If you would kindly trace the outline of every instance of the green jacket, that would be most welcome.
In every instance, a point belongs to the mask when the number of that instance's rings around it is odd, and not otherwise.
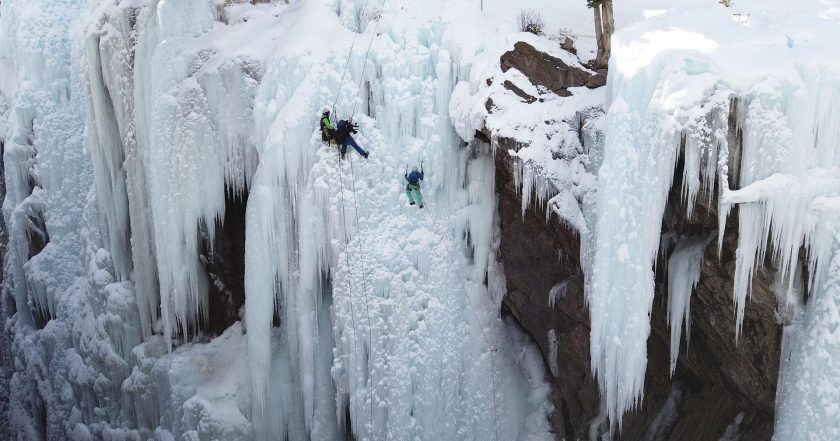
[[[323,116],[321,119],[321,125],[322,129],[325,128],[329,129],[329,130],[334,132],[335,128],[332,124],[327,116]]]
[[[334,142],[335,128],[330,121],[328,116],[322,116],[320,123],[320,128],[322,135],[322,141],[327,143]]]

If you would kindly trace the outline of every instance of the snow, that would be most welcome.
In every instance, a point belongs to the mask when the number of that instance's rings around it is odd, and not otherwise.
[[[514,143],[517,148],[506,151],[514,160],[516,187],[521,192],[523,216],[535,195],[537,204],[546,208],[546,219],[552,214],[584,236],[589,232],[581,207],[585,195],[593,190],[595,183],[595,161],[589,156],[590,147],[597,143],[600,132],[604,89],[571,88],[573,96],[564,98],[536,87],[518,70],[512,69],[502,73],[497,55],[511,49],[516,41],[523,41],[571,66],[586,70],[581,64],[582,60],[559,48],[559,44],[527,33],[519,33],[499,47],[478,57],[475,68],[470,71],[469,81],[463,81],[456,86],[450,105],[453,123],[460,137],[468,141],[473,139],[476,131],[484,129],[494,143],[503,140]],[[528,104],[504,86],[507,81],[539,100]],[[486,107],[487,99],[493,99],[493,110]]]

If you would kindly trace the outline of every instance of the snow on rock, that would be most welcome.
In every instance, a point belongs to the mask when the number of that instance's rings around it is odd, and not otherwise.
[[[603,113],[604,89],[590,90],[581,86],[585,78],[577,85],[574,80],[560,81],[551,89],[544,85],[559,72],[568,71],[568,77],[592,75],[576,56],[564,51],[558,42],[526,33],[515,35],[518,42],[489,47],[477,58],[476,65],[470,72],[469,80],[457,84],[450,106],[453,123],[462,139],[470,141],[479,133],[491,139],[494,145],[513,157],[516,183],[521,192],[523,216],[534,195],[539,206],[546,206],[546,216],[553,214],[585,236],[589,231],[582,207],[584,199],[594,189],[597,158],[589,156],[590,149],[599,141]],[[542,57],[542,61],[534,62],[533,57]]]

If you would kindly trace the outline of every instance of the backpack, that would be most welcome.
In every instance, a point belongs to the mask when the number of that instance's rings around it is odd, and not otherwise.
[[[352,134],[357,133],[356,127],[358,127],[346,120],[342,120],[338,122],[335,137],[338,142],[342,143]]]

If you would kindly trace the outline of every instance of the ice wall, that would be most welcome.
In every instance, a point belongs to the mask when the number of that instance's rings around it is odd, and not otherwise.
[[[87,141],[94,167],[95,184],[98,200],[109,202],[101,204],[100,223],[113,255],[118,279],[134,281],[143,337],[149,337],[159,316],[159,299],[157,274],[154,258],[154,243],[152,239],[152,222],[148,222],[150,210],[147,174],[137,147],[136,133],[134,83],[135,46],[137,37],[136,22],[145,11],[143,2],[134,2],[118,7],[104,7],[96,11],[86,30],[84,43],[88,94],[87,109],[89,134]]]
[[[1,310],[11,332],[3,334],[1,385],[10,391],[9,434],[34,439],[323,439],[394,439],[409,436],[422,439],[548,439],[547,416],[551,410],[540,361],[526,337],[510,331],[497,315],[504,284],[499,279],[492,158],[484,145],[463,146],[451,128],[447,112],[451,90],[472,53],[449,34],[452,19],[430,14],[427,4],[362,10],[362,2],[224,3],[213,1],[4,1],[0,7],[0,58],[14,62],[0,67],[0,105],[8,192],[3,212],[12,232]],[[246,223],[246,302],[244,319],[216,337],[203,333],[209,303],[206,276],[199,257],[199,232],[213,238],[216,221],[224,218],[226,192],[241,194],[250,192]],[[315,129],[319,107],[338,98],[338,115],[347,115],[357,103],[361,143],[373,152],[369,163],[356,156],[339,165],[335,150],[322,147]],[[402,207],[404,161],[426,162],[426,211]],[[352,34],[344,25],[362,32],[340,94],[336,94]],[[375,34],[369,60],[361,50]]]
[[[334,415],[351,424],[356,439],[390,439],[406,437],[457,439],[463,436],[492,439],[546,438],[546,394],[538,362],[530,357],[524,365],[533,367],[523,378],[493,301],[484,280],[492,274],[494,221],[493,166],[489,152],[479,146],[464,149],[448,122],[449,95],[460,71],[452,59],[452,43],[444,40],[446,27],[438,20],[425,20],[412,5],[402,17],[391,4],[379,10],[382,21],[362,20],[363,32],[349,61],[348,79],[338,91],[345,59],[323,52],[327,41],[345,41],[333,53],[346,54],[353,39],[332,34],[335,25],[306,10],[323,7],[312,3],[301,8],[288,32],[295,33],[298,27],[318,30],[306,44],[280,47],[270,63],[257,98],[257,129],[262,154],[249,201],[246,278],[248,338],[256,409],[274,409],[272,394],[263,392],[275,362],[266,350],[279,336],[281,350],[289,353],[296,397],[302,407],[306,430],[323,437],[338,430]],[[367,162],[353,151],[340,163],[335,149],[322,147],[319,134],[303,122],[316,118],[322,105],[335,100],[338,116],[345,119],[355,106],[361,133],[355,138],[372,153]],[[403,195],[405,167],[424,163],[427,173],[424,185],[426,208],[407,207]],[[281,335],[273,338],[269,332],[273,305],[280,306]],[[327,310],[331,311],[335,349],[323,345]],[[357,9],[342,9],[342,20],[353,22]],[[294,426],[281,427],[279,433],[292,433]],[[318,399],[324,396],[336,396],[337,403]],[[458,252],[462,245],[469,251],[466,259]]]
[[[223,218],[225,191],[243,192],[253,173],[254,163],[250,107],[259,77],[246,53],[228,53],[212,44],[190,51],[188,45],[200,43],[199,37],[207,37],[215,23],[215,11],[212,2],[153,2],[138,19],[139,31],[135,59],[135,87],[137,148],[146,177],[147,195],[152,234],[160,293],[161,315],[166,337],[177,331],[186,336],[207,317],[207,279],[198,257],[198,228],[205,225],[212,243],[215,220]]]
[[[738,204],[739,228],[734,308],[739,331],[754,269],[767,255],[778,265],[784,280],[794,282],[801,246],[807,248],[809,287],[815,297],[808,305],[810,337],[803,337],[792,358],[815,356],[810,350],[833,325],[826,312],[834,303],[829,266],[836,241],[826,226],[827,218],[814,215],[815,207],[836,196],[835,178],[839,140],[837,108],[828,97],[836,97],[840,69],[825,55],[819,42],[837,35],[836,23],[818,17],[817,4],[783,15],[770,10],[780,5],[755,4],[749,25],[732,20],[725,10],[707,7],[689,11],[669,11],[663,16],[618,31],[613,41],[604,161],[599,173],[594,258],[588,295],[592,320],[592,362],[611,421],[619,422],[624,412],[638,405],[642,396],[653,284],[662,216],[678,153],[683,155],[685,165],[683,195],[689,214],[698,195],[718,196],[722,239],[726,216]],[[792,439],[786,429],[796,415],[814,423],[803,432],[815,439],[830,439],[837,424],[819,412],[808,412],[808,408],[829,401],[812,395],[812,405],[801,394],[799,404],[780,408],[777,439]],[[791,365],[787,376],[799,379],[799,392],[813,385],[804,371]],[[830,365],[836,358],[830,349],[817,364]],[[834,387],[824,392],[834,400]],[[780,38],[779,29],[786,29],[787,38]]]
[[[131,343],[131,339],[120,341],[116,330],[131,327],[131,320],[120,320],[121,302],[104,297],[106,288],[113,280],[110,254],[100,247],[97,208],[92,190],[93,172],[85,146],[85,96],[81,73],[81,45],[76,24],[84,9],[85,1],[45,1],[27,2],[5,1],[0,6],[0,59],[0,95],[4,96],[2,132],[6,195],[2,212],[10,232],[9,251],[5,256],[2,307],[4,324],[2,365],[8,373],[8,407],[2,436],[32,439],[59,438],[94,420],[94,408],[103,407],[102,416],[119,422],[119,384],[127,372],[118,354],[118,343]]]

